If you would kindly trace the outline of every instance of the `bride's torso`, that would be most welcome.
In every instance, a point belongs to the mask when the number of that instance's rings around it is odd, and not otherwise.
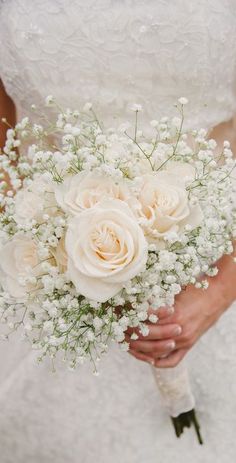
[[[189,100],[187,119],[189,127],[214,126],[231,119],[236,112],[236,0],[48,0],[0,0],[0,74],[8,92],[15,102],[20,116],[29,112],[32,102],[40,107],[48,94],[54,94],[61,104],[80,108],[86,101],[93,101],[102,118],[110,121],[114,117],[125,120],[129,117],[128,106],[133,103],[141,103],[144,108],[142,116],[144,122],[173,112],[173,105],[180,96],[186,96]],[[49,374],[47,364],[40,368],[32,365],[32,355],[17,341],[0,346],[0,441],[2,461],[36,461],[78,462],[78,456],[82,462],[156,462],[160,454],[167,462],[181,462],[191,454],[193,461],[233,463],[235,456],[235,405],[231,398],[235,396],[235,363],[236,353],[235,334],[232,328],[236,323],[236,312],[232,307],[190,352],[190,362],[199,412],[205,431],[207,443],[200,453],[189,433],[181,440],[181,452],[174,440],[168,419],[160,404],[153,379],[147,366],[114,348],[104,360],[103,373],[99,379],[93,377],[89,368],[70,376],[65,372],[64,363],[55,378]],[[233,127],[223,123],[223,128]]]
[[[201,0],[197,2],[186,0],[171,2],[167,0],[98,0],[74,0],[69,2],[65,0],[50,1],[46,0],[8,0],[1,2],[1,21],[0,36],[2,43],[0,60],[1,66],[0,74],[8,92],[16,103],[20,114],[29,112],[29,108],[32,103],[41,106],[45,97],[52,93],[62,105],[80,107],[87,101],[93,101],[99,114],[105,121],[114,118],[121,120],[129,118],[128,106],[132,103],[139,103],[143,105],[143,121],[174,113],[173,105],[180,96],[185,96],[190,100],[186,117],[188,127],[199,126],[213,127],[223,121],[229,120],[236,112],[236,0]]]

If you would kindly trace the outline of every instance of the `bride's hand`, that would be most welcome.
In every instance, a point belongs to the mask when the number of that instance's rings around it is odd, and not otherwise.
[[[151,323],[148,324],[149,328],[149,332],[148,336],[143,337],[137,329],[131,328],[127,330],[126,339],[130,346],[129,353],[138,359],[148,362],[154,365],[157,358],[170,353],[175,347],[175,339],[182,331],[181,326],[176,322],[171,322],[174,311],[174,308],[164,307],[158,310],[158,323],[155,324]],[[138,340],[132,340],[131,336],[134,332],[138,336]],[[150,309],[148,314],[157,314],[157,312]]]
[[[219,264],[221,271],[215,278],[209,278],[209,286],[207,290],[197,289],[193,286],[189,286],[177,296],[175,302],[174,313],[170,315],[164,316],[164,309],[161,309],[161,315],[157,324],[149,324],[150,331],[148,336],[144,337],[139,334],[139,339],[135,341],[129,338],[134,330],[128,330],[127,335],[127,341],[130,342],[130,353],[138,359],[151,363],[160,368],[166,368],[175,367],[197,341],[218,319],[236,297],[235,286],[236,266],[231,257],[227,256],[222,258]],[[180,333],[174,332],[179,327],[183,328]]]

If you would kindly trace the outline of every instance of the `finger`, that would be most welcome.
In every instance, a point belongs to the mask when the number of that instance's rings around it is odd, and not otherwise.
[[[154,325],[148,324],[149,329],[149,333],[147,336],[143,336],[140,331],[139,329],[129,329],[128,328],[127,333],[130,337],[135,332],[138,336],[139,340],[158,340],[174,338],[182,333],[182,328],[180,325],[174,324],[169,324],[160,326],[157,324],[158,325]]]
[[[177,324],[182,322],[183,318],[183,314],[181,315],[179,311],[179,310],[174,309],[176,310],[170,315],[164,318],[160,319],[158,323],[159,325],[170,324]]]
[[[135,351],[131,350],[129,350],[129,353],[134,357],[139,360],[146,362],[152,365],[153,367],[155,364],[155,359],[152,357],[150,357],[140,352]]]
[[[159,309],[152,309],[151,306],[148,310],[148,315],[156,315],[158,325],[161,324],[170,324],[170,320],[171,320],[174,314],[174,307],[162,307]],[[131,334],[134,332],[140,336],[140,332],[139,328],[131,327],[129,327],[126,332],[129,334]],[[154,326],[154,323],[150,321],[147,319],[146,323],[150,326]],[[176,325],[176,321],[171,322],[174,324],[175,323]]]
[[[188,333],[187,331],[183,331],[183,334],[177,339],[176,337],[176,345],[177,349],[187,349],[187,350],[193,347],[193,346],[196,342],[199,336],[197,331],[189,334]]]
[[[186,355],[187,351],[186,349],[179,349],[181,350],[176,350],[169,355],[168,357],[164,358],[158,358],[155,362],[155,366],[158,368],[173,368],[177,366],[184,357]]]
[[[174,312],[174,307],[167,307],[167,306],[159,308],[160,309],[153,309],[150,305],[150,307],[148,310],[148,314],[151,315],[155,315],[159,318],[157,319],[160,320],[170,317]]]
[[[141,352],[148,355],[152,357],[153,356],[157,357],[158,356],[169,353],[175,349],[176,349],[176,344],[174,340],[170,340],[166,341],[131,341],[130,344],[130,350],[138,352]]]

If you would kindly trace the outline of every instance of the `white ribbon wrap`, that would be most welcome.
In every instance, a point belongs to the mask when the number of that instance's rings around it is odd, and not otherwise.
[[[189,378],[188,370],[185,361],[181,361],[180,364],[173,368],[163,369],[152,367],[153,373],[164,403],[171,417],[176,417],[182,413],[189,411],[194,409],[195,403],[194,397],[192,393]]]

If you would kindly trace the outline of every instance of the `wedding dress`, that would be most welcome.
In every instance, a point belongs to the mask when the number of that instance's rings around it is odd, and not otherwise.
[[[0,2],[0,75],[9,94],[16,103],[19,118],[29,113],[32,102],[41,110],[45,96],[52,93],[61,105],[81,108],[86,101],[92,101],[100,118],[108,125],[115,125],[132,117],[129,107],[132,103],[142,104],[141,124],[146,125],[149,120],[175,113],[174,103],[182,95],[189,99],[185,127],[212,127],[231,118],[236,112],[236,0],[177,0],[173,2],[166,0],[33,0],[9,0]],[[234,463],[236,453],[235,430],[236,426],[236,305],[233,305],[201,339],[188,355],[189,368],[205,445],[200,448],[191,429],[180,440],[176,439],[168,416],[162,405],[150,367],[113,346],[101,363],[99,378],[92,376],[90,365],[85,365],[75,372],[69,372],[62,363],[53,375],[47,362],[38,366],[35,361],[36,354],[15,337],[10,343],[0,344],[0,463],[144,463],[181,463],[188,460],[194,463]]]

